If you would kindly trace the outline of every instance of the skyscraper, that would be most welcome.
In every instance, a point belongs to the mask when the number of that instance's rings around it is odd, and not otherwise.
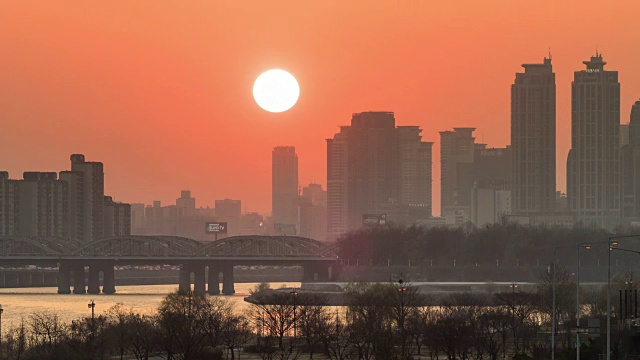
[[[345,232],[362,227],[363,215],[383,215],[392,222],[403,223],[411,223],[431,216],[431,143],[422,141],[421,130],[418,126],[395,126],[395,118],[393,112],[365,112],[353,114],[350,126],[341,126],[340,131],[331,139],[327,139],[327,207],[328,239],[334,240]]]
[[[440,132],[441,170],[441,212],[443,217],[447,218],[449,223],[459,223],[468,221],[470,209],[470,197],[462,194],[470,194],[470,189],[463,189],[459,179],[459,168],[465,164],[470,164],[474,162],[475,146],[475,139],[472,135],[476,128],[454,128],[454,131],[446,131]]]
[[[273,149],[272,154],[272,222],[275,224],[297,227],[298,223],[298,159],[294,146],[278,146]]]
[[[513,153],[512,166],[512,211],[516,214],[526,215],[536,213],[546,213],[554,210],[555,204],[556,180],[556,94],[555,75],[552,69],[551,58],[544,58],[543,64],[523,64],[524,73],[516,73],[515,81],[511,88],[511,145]]]
[[[577,219],[587,225],[606,228],[610,228],[618,224],[620,212],[619,166],[620,120],[620,85],[617,71],[606,71],[602,55],[597,53],[588,61],[583,62],[586,66],[585,70],[575,72],[572,87],[572,130],[571,147],[567,161],[567,192],[570,209],[576,213]]]
[[[327,223],[327,193],[320,184],[310,184],[302,189],[302,195],[300,199],[300,222],[299,235],[321,241],[326,241]]]
[[[60,179],[68,182],[68,199],[69,215],[68,219],[69,223],[68,230],[70,237],[86,242],[90,242],[104,237],[104,181],[103,164],[100,162],[86,162],[83,154],[73,154],[71,157],[71,171],[64,171],[60,172]]]
[[[623,145],[621,148],[620,178],[621,182],[621,217],[627,222],[640,220],[640,99],[632,107],[631,112],[630,121],[627,127],[628,133],[628,143]]]

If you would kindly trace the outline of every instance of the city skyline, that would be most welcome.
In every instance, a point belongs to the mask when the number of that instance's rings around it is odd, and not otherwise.
[[[565,165],[570,135],[570,85],[573,72],[581,69],[580,62],[594,53],[597,44],[611,67],[621,73],[621,121],[627,123],[631,106],[640,96],[640,72],[634,68],[640,34],[633,30],[638,4],[616,4],[604,7],[588,1],[557,4],[524,9],[516,4],[442,4],[436,7],[371,4],[371,12],[361,12],[362,3],[323,6],[310,13],[306,7],[283,3],[283,11],[269,19],[260,18],[265,10],[260,4],[246,10],[232,4],[223,18],[213,5],[186,4],[180,9],[159,3],[154,14],[146,13],[147,5],[132,6],[123,11],[121,4],[102,4],[103,8],[30,6],[27,2],[3,4],[0,45],[16,49],[0,61],[8,76],[1,81],[0,105],[8,125],[1,136],[0,152],[22,154],[4,159],[2,168],[13,174],[31,170],[47,171],[63,168],[67,154],[80,152],[109,164],[106,191],[120,201],[133,202],[170,201],[178,190],[189,187],[207,205],[220,198],[241,198],[247,211],[270,212],[269,149],[281,145],[295,146],[300,157],[300,183],[314,182],[325,185],[326,174],[324,142],[352,113],[371,110],[393,110],[402,125],[420,125],[425,141],[434,141],[433,214],[439,214],[439,131],[459,127],[475,127],[478,141],[497,148],[509,144],[509,88],[522,63],[539,62],[551,46],[557,90],[557,121],[556,182],[559,190],[565,191]],[[250,84],[260,72],[275,65],[289,68],[302,84],[300,102],[289,112],[277,115],[264,113],[251,100]],[[331,22],[342,37],[327,36],[311,19]],[[382,43],[389,54],[369,62],[370,51]],[[256,36],[240,27],[248,21],[268,30]],[[215,37],[218,26],[231,29],[228,40]],[[227,156],[235,141],[252,146]],[[335,57],[348,47],[352,58]],[[285,32],[291,25],[301,28],[295,35]],[[457,29],[455,23],[464,21],[470,26]],[[398,33],[413,34],[398,40]],[[26,27],[24,17],[34,20]],[[598,28],[583,25],[598,22]],[[69,139],[62,144],[55,137]],[[577,3],[582,10],[576,18]]]

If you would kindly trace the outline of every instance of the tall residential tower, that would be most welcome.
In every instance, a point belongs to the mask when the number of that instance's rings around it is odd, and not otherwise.
[[[278,146],[273,149],[272,156],[272,223],[279,224],[297,228],[298,224],[298,159],[294,146]]]
[[[552,69],[551,58],[544,58],[543,64],[523,64],[524,73],[516,73],[515,81],[511,88],[511,146],[513,154],[512,161],[512,213],[526,215],[540,213],[554,212],[556,191],[556,92],[555,75]]]
[[[575,72],[572,87],[572,128],[571,147],[567,161],[567,192],[570,209],[576,213],[577,219],[586,225],[607,228],[611,228],[619,223],[620,216],[619,154],[620,130],[620,85],[617,71],[606,71],[602,55],[597,53],[588,61],[583,62],[586,66],[585,70]]]

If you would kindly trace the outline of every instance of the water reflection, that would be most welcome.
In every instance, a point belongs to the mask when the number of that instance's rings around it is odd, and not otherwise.
[[[75,294],[63,295],[58,295],[56,287],[30,288],[0,289],[0,302],[4,310],[2,317],[3,332],[13,325],[18,325],[23,317],[27,319],[29,315],[35,312],[45,310],[57,312],[62,320],[66,322],[85,316],[90,316],[90,312],[87,308],[87,303],[93,298],[96,304],[95,310],[97,315],[102,314],[113,305],[121,303],[137,312],[144,313],[154,313],[165,295],[177,290],[177,285],[140,285],[138,286],[117,286],[117,294],[109,295],[99,295],[89,294],[79,295]],[[244,297],[248,296],[251,289],[255,287],[258,283],[235,283],[236,294],[232,296],[220,296],[234,302],[238,311],[242,311],[250,305],[244,301]],[[276,289],[282,287],[300,287],[299,281],[289,283],[270,283],[271,288]]]

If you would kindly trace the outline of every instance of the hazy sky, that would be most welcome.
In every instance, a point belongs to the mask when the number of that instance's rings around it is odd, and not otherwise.
[[[497,147],[509,144],[510,86],[522,63],[541,62],[551,46],[554,69],[557,75],[558,189],[565,189],[565,167],[570,138],[570,85],[573,74],[599,47],[610,70],[619,70],[622,85],[621,120],[628,123],[630,107],[640,96],[640,2],[634,0],[607,2],[586,0],[574,1],[375,1],[371,0],[303,1],[45,1],[0,1],[0,169],[7,169],[15,179],[28,170],[68,170],[70,153],[84,153],[88,160],[105,162],[106,192],[121,201],[173,203],[181,189],[191,189],[198,206],[213,206],[214,198],[240,198],[246,211],[271,211],[271,148],[280,145],[294,145],[298,152],[301,184],[326,182],[326,140],[350,121],[351,113],[372,110],[394,110],[398,125],[421,125],[425,140],[434,141],[434,211],[439,214],[439,131],[461,126],[476,126],[478,140]],[[261,110],[252,99],[252,83],[262,71],[279,67],[294,73],[301,86],[299,103],[287,113],[273,114]]]

